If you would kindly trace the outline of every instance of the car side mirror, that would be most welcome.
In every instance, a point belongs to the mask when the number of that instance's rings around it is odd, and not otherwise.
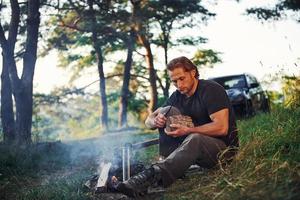
[[[259,86],[259,84],[257,83],[251,83],[250,86],[251,88],[255,88]]]

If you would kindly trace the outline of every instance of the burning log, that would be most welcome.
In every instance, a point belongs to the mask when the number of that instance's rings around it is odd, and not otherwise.
[[[107,190],[107,188],[106,187],[109,175],[109,171],[111,167],[112,163],[108,162],[109,163],[102,162],[100,166],[101,171],[100,172],[96,187],[96,191],[99,192],[103,192]]]

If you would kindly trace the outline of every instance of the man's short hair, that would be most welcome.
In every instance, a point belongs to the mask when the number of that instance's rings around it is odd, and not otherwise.
[[[180,56],[182,57],[178,57],[171,60],[167,65],[167,69],[171,71],[177,68],[182,68],[186,71],[190,71],[194,70],[196,71],[195,78],[197,78],[198,80],[199,74],[197,67],[192,63],[192,61],[184,56]]]

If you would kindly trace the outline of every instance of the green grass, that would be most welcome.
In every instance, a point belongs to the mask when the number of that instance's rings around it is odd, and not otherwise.
[[[176,199],[211,199],[225,200],[234,199],[283,199],[287,200],[300,199],[300,108],[294,109],[275,108],[270,114],[261,114],[249,119],[238,121],[240,144],[240,151],[230,165],[222,166],[218,169],[207,170],[200,173],[188,175],[186,178],[176,181],[159,199],[171,200]],[[139,135],[137,130],[134,134],[123,134],[97,141],[91,140],[70,142],[66,144],[58,143],[52,148],[46,146],[42,148],[33,148],[20,152],[13,148],[0,147],[0,199],[18,199],[26,200],[41,199],[45,200],[59,199],[82,200],[96,198],[93,194],[84,190],[83,185],[88,178],[96,172],[98,160],[111,151],[112,147],[119,146],[123,143],[142,141],[157,136],[145,133]],[[137,152],[135,156],[140,160],[149,164],[158,153],[157,146],[153,146],[144,151]]]
[[[300,199],[300,142],[300,109],[291,110],[278,108],[270,114],[261,114],[247,120],[239,121],[238,125],[239,129],[240,145],[241,146],[238,154],[232,163],[228,166],[219,170],[206,171],[203,175],[192,176],[187,180],[177,182],[169,189],[169,193],[166,195],[166,199],[262,199]]]

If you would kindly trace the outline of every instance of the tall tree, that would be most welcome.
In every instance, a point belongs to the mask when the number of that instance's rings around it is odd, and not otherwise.
[[[77,62],[78,71],[82,70],[83,67],[91,66],[96,63],[98,72],[101,104],[101,125],[104,130],[108,129],[108,112],[106,88],[106,84],[104,72],[104,64],[106,48],[109,48],[109,43],[115,40],[114,30],[108,22],[112,17],[112,9],[110,9],[111,1],[101,1],[101,2],[93,0],[84,1],[78,0],[69,0],[64,3],[60,9],[62,11],[50,22],[55,27],[53,33],[48,40],[49,48],[56,48],[59,50],[66,52],[67,64],[73,62]],[[82,48],[83,46],[87,49],[92,48],[88,55],[84,55],[85,52],[80,51],[73,56],[74,52],[68,52],[69,48]]]
[[[177,29],[188,28],[186,27],[193,28],[197,27],[200,25],[204,24],[207,20],[216,14],[209,12],[206,8],[201,5],[202,2],[198,0],[180,1],[182,0],[163,0],[159,1],[155,1],[151,2],[149,6],[153,12],[152,15],[153,20],[159,24],[160,32],[161,32],[158,39],[155,43],[162,47],[164,51],[164,56],[165,66],[168,62],[168,49],[172,46],[171,37],[171,33],[173,30],[175,24],[181,24]],[[170,82],[169,78],[167,74],[167,70],[165,68],[163,77],[165,80],[165,85],[163,85],[161,80],[158,77],[158,80],[163,91],[164,96],[167,98],[169,95]],[[199,38],[190,38],[183,40],[178,44],[180,45],[184,44],[184,42],[188,40],[190,45],[198,45],[207,41],[201,37]],[[180,20],[186,20],[189,19],[189,21],[184,23]]]
[[[13,104],[11,86],[9,76],[9,64],[14,62],[13,60],[13,56],[5,56],[3,49],[2,51],[2,62],[1,87],[1,120],[3,129],[4,137],[4,142],[10,143],[15,140],[15,124],[13,108]],[[20,18],[20,9],[16,2],[11,2],[11,12],[10,27],[7,41],[3,35],[1,38],[1,47],[4,48],[6,44],[7,54],[13,54],[15,46]],[[4,31],[0,22],[0,33],[4,35]],[[1,10],[3,5],[1,2]]]
[[[121,93],[120,97],[119,110],[119,115],[118,126],[121,127],[126,127],[128,126],[127,119],[127,109],[128,105],[129,89],[129,84],[131,75],[130,73],[132,65],[133,60],[132,57],[134,48],[135,40],[135,35],[134,31],[130,31],[130,33],[126,40],[124,41],[127,47],[127,58],[124,66],[123,75],[123,81]]]
[[[127,126],[127,109],[129,89],[130,73],[132,62],[132,57],[135,40],[135,35],[132,31],[132,25],[130,13],[127,10],[127,1],[104,1],[100,2],[92,0],[85,2],[77,0],[69,0],[62,6],[61,10],[63,10],[52,23],[52,24],[56,26],[54,33],[49,40],[50,48],[54,47],[66,51],[67,65],[71,62],[77,62],[78,69],[77,72],[88,66],[90,66],[94,63],[96,63],[98,67],[99,78],[100,82],[100,92],[102,112],[101,115],[101,123],[105,130],[108,125],[108,115],[106,87],[104,72],[104,63],[106,55],[113,53],[116,50],[122,50],[127,49],[127,57],[124,64],[123,79],[123,83],[120,97],[119,110],[119,127]],[[83,53],[75,54],[67,50],[71,47],[76,48],[89,47],[91,45],[92,49],[88,55],[84,56]]]
[[[115,17],[111,19],[111,24],[117,32],[116,37],[120,38],[123,42],[123,48],[117,48],[122,50],[125,49],[127,50],[127,55],[126,60],[124,64],[123,71],[123,79],[120,97],[119,102],[119,106],[118,127],[123,128],[128,126],[127,115],[130,93],[129,88],[131,77],[131,71],[133,60],[133,52],[135,48],[136,34],[134,30],[133,17],[133,13],[129,13],[127,10],[127,1],[123,2],[119,1],[120,5],[119,4],[118,9],[115,14]]]
[[[99,38],[97,29],[96,25],[97,23],[96,16],[94,8],[95,3],[94,0],[88,0],[88,9],[90,16],[90,22],[89,27],[92,34],[92,45],[96,53],[97,65],[100,83],[100,94],[102,109],[101,117],[101,121],[102,125],[105,130],[108,128],[108,112],[106,95],[105,76],[104,77],[103,60],[104,62],[101,44],[99,41]],[[107,6],[109,5],[105,5],[103,6]]]
[[[14,141],[20,144],[26,144],[31,143],[31,132],[33,105],[32,93],[33,87],[33,80],[35,65],[37,54],[38,33],[40,21],[40,17],[39,8],[40,4],[39,0],[28,0],[25,7],[27,16],[26,31],[27,31],[23,57],[23,68],[21,78],[19,78],[15,58],[15,45],[17,41],[18,30],[20,23],[20,6],[17,0],[11,0],[10,2],[11,14],[10,23],[8,27],[8,37],[7,39],[2,25],[0,22],[0,42],[2,50],[3,62],[3,70],[1,76],[1,82],[3,91],[1,91],[1,113],[2,125],[4,129],[4,138],[6,142],[10,142]],[[15,101],[15,120],[14,118],[12,98],[12,94]]]
[[[151,44],[157,44],[163,48],[165,65],[168,63],[168,51],[172,44],[171,39],[172,32],[174,28],[174,24],[180,24],[181,20],[191,19],[189,22],[182,22],[180,27],[177,27],[177,29],[195,26],[202,24],[215,14],[211,13],[201,5],[202,1],[198,0],[185,1],[177,0],[148,1],[144,0],[132,0],[131,2],[133,6],[133,13],[135,17],[135,30],[137,34],[138,41],[144,48],[146,52],[145,56],[149,74],[150,90],[149,112],[153,111],[157,106],[157,101],[158,97],[156,81],[158,81],[159,85],[163,91],[164,96],[167,98],[169,95],[170,81],[167,74],[167,70],[165,68],[163,75],[164,83],[158,75],[154,65],[154,58],[152,53]],[[202,37],[198,40],[189,39],[195,45],[205,41]],[[152,37],[159,31],[160,33],[158,39]],[[159,25],[158,27],[154,28],[155,23]],[[192,16],[197,13],[196,17]]]
[[[146,52],[145,56],[146,62],[148,69],[149,74],[150,90],[150,101],[148,105],[148,111],[149,113],[154,111],[157,107],[158,100],[158,96],[156,80],[156,72],[154,66],[154,62],[153,57],[150,40],[149,37],[149,25],[147,22],[149,18],[147,16],[148,12],[147,11],[147,1],[143,0],[131,0],[133,7],[132,11],[133,13],[134,29],[137,35],[137,39],[139,43],[140,44],[144,47]]]

